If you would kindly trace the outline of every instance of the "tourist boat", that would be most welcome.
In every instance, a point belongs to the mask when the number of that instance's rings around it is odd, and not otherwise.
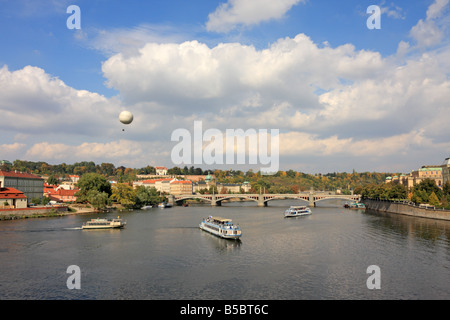
[[[172,207],[172,205],[168,203],[164,202],[163,202],[159,204],[158,203],[158,208],[168,208]]]
[[[213,217],[212,216],[203,219],[199,226],[203,230],[220,237],[227,239],[238,239],[241,237],[242,233],[239,226],[234,224],[231,219],[229,219],[218,217]]]
[[[344,205],[345,208],[354,209],[366,209],[365,205],[363,204],[365,203],[360,203],[356,202],[350,203],[346,202]]]
[[[126,222],[121,219],[118,217],[119,218],[109,219],[99,218],[95,219],[91,219],[91,220],[86,222],[82,225],[82,229],[106,229],[123,228],[126,224]]]
[[[310,208],[305,206],[292,206],[286,210],[284,214],[286,218],[287,217],[294,217],[308,215],[312,214],[312,212]]]

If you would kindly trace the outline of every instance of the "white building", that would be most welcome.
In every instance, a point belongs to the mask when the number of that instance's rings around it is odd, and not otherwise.
[[[159,175],[167,175],[167,168],[165,167],[155,167],[156,174]]]

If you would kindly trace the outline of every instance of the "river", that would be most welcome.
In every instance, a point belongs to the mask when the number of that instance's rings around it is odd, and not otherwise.
[[[450,222],[380,213],[345,209],[333,203],[312,208],[311,216],[284,219],[283,212],[288,205],[299,204],[288,200],[269,201],[269,206],[262,208],[251,202],[227,203],[220,207],[211,207],[207,205],[105,213],[102,217],[115,217],[119,215],[128,222],[125,229],[119,230],[80,230],[81,224],[99,214],[81,214],[59,217],[4,221],[0,221],[0,300],[17,299],[62,299],[217,300],[221,299],[254,300],[353,299],[450,299]],[[210,215],[230,218],[241,226],[243,234],[241,241],[220,239],[197,228],[201,219]],[[80,271],[80,289],[69,289],[67,267],[77,265]],[[367,282],[372,273],[367,270],[369,266],[378,266],[378,288],[369,289]]]

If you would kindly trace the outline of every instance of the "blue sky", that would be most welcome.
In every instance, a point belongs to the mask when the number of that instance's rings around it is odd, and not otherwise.
[[[281,131],[280,170],[294,169],[307,172],[352,171],[389,171],[408,172],[424,164],[440,164],[450,153],[448,121],[450,94],[449,0],[392,1],[384,0],[347,0],[343,1],[307,0],[150,1],[0,0],[0,113],[6,124],[0,128],[2,138],[0,157],[10,160],[21,159],[54,163],[90,160],[134,167],[150,165],[174,166],[170,157],[171,133],[178,128],[191,129],[195,120],[201,120],[209,127],[224,130],[228,128],[275,128]],[[381,7],[381,29],[369,30],[365,24],[369,16],[366,11],[371,4]],[[69,5],[78,5],[81,11],[81,30],[69,30],[65,24],[70,15],[66,10]],[[124,133],[116,119],[122,109],[132,110],[136,120]]]

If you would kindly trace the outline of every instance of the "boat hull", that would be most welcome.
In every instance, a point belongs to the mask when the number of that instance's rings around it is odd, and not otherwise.
[[[305,206],[299,206],[301,207],[296,206],[292,206],[284,212],[284,216],[287,217],[295,217],[302,216],[311,215],[312,213],[311,209]]]
[[[89,221],[82,225],[82,229],[118,229],[123,228],[126,224],[126,222],[120,219],[114,219],[110,220],[106,219],[91,219],[93,220]]]
[[[229,230],[220,228],[214,225],[210,225],[206,223],[202,222],[201,224],[200,222],[199,228],[205,231],[222,238],[227,239],[231,239],[235,240],[239,239],[242,235],[242,234],[241,230]]]
[[[285,217],[295,217],[304,216],[311,215],[311,212],[305,212],[303,213],[285,213]]]
[[[82,226],[82,229],[119,229],[124,228],[124,225],[121,225],[117,226]]]

